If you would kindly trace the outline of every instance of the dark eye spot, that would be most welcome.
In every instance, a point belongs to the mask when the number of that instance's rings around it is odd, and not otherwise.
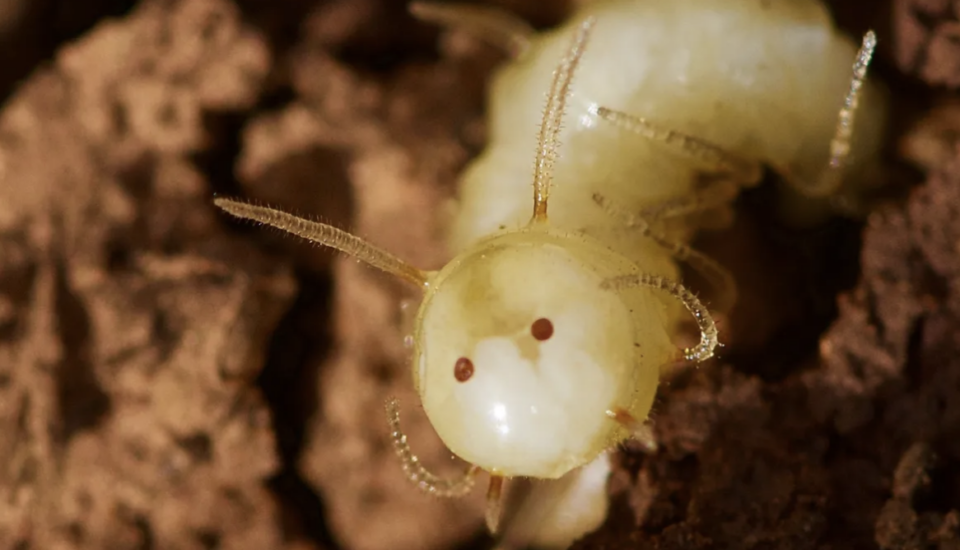
[[[460,382],[465,382],[469,380],[474,373],[474,366],[471,360],[465,357],[461,357],[455,362],[454,374],[456,379]]]
[[[552,322],[546,318],[539,318],[531,326],[531,333],[534,338],[539,341],[545,341],[551,338],[554,332],[554,328]]]

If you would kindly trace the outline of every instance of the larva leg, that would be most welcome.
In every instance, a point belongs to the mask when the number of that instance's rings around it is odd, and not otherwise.
[[[404,473],[408,479],[424,492],[440,497],[454,498],[466,495],[474,487],[476,475],[479,469],[475,466],[471,466],[461,477],[452,479],[443,479],[429,472],[420,462],[417,456],[413,454],[400,427],[399,406],[397,399],[393,398],[387,402],[386,407],[394,449],[401,461]]]
[[[709,256],[683,243],[669,240],[661,234],[647,230],[647,235],[660,246],[670,251],[675,258],[688,264],[710,282],[717,291],[718,302],[713,305],[714,311],[728,312],[732,309],[738,299],[736,282],[730,272]]]
[[[700,161],[712,171],[728,175],[730,179],[742,184],[749,184],[758,181],[762,174],[762,168],[759,162],[743,158],[708,141],[673,130],[662,127],[647,119],[618,111],[605,107],[597,107],[597,115],[621,128],[643,137],[663,143]]]
[[[657,451],[657,445],[652,428],[649,424],[639,421],[631,414],[626,410],[618,407],[612,410],[605,411],[608,417],[617,422],[631,433],[633,438],[640,442],[648,453]]]
[[[725,179],[712,183],[709,187],[692,193],[686,196],[665,200],[651,206],[643,207],[637,216],[652,224],[664,220],[685,216],[702,212],[728,205],[739,193],[740,187],[736,181]]]
[[[714,306],[714,310],[728,312],[737,301],[737,290],[735,281],[730,272],[710,257],[681,242],[671,240],[651,227],[650,220],[643,215],[637,215],[623,211],[599,193],[594,193],[593,200],[606,211],[623,222],[624,226],[637,231],[643,236],[649,238],[671,253],[674,258],[689,265],[709,281],[716,290],[721,302]],[[646,209],[642,212],[652,212],[653,219],[663,219],[677,215],[677,212],[688,210],[698,205],[703,207],[704,203],[698,203],[696,198],[685,204],[680,202],[665,207],[657,206]]]
[[[512,57],[517,58],[523,55],[528,49],[535,32],[527,23],[513,15],[495,7],[460,4],[444,4],[432,2],[412,2],[409,7],[410,13],[419,19],[452,28],[461,28],[477,36],[502,49]]]
[[[719,344],[718,339],[718,333],[715,322],[706,307],[704,307],[697,297],[681,284],[664,277],[642,273],[614,277],[603,281],[600,288],[615,290],[642,286],[666,291],[680,301],[694,317],[701,331],[701,341],[696,347],[683,349],[685,360],[695,362],[701,362],[713,357],[715,349]]]
[[[864,37],[853,67],[853,75],[842,107],[839,112],[835,134],[830,144],[830,157],[827,164],[818,178],[814,181],[806,182],[792,177],[787,169],[777,169],[789,183],[808,196],[821,197],[831,194],[841,185],[843,173],[850,153],[850,141],[854,126],[855,117],[868,67],[877,44],[876,34],[870,30]]]

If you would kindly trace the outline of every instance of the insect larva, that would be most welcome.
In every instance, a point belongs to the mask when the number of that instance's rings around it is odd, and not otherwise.
[[[344,231],[269,208],[218,197],[215,204],[237,217],[258,221],[344,252],[419,286],[424,293],[414,328],[414,381],[429,420],[447,446],[472,466],[459,478],[439,479],[415,458],[400,428],[398,403],[387,403],[394,443],[408,477],[425,491],[440,496],[460,496],[471,489],[480,469],[489,473],[487,524],[496,531],[504,478],[519,476],[549,480],[603,468],[604,452],[630,436],[656,446],[645,422],[655,395],[661,367],[681,359],[698,362],[711,357],[719,340],[710,312],[677,279],[677,260],[687,262],[723,287],[731,284],[724,269],[686,245],[704,215],[725,209],[738,189],[759,179],[761,162],[775,166],[800,188],[816,196],[834,191],[850,154],[852,124],[875,39],[869,33],[859,54],[833,30],[819,3],[807,2],[689,0],[682,2],[621,0],[592,3],[572,24],[538,37],[518,25],[509,25],[502,35],[520,57],[502,70],[492,90],[489,147],[466,174],[450,242],[459,253],[438,272],[425,272]],[[560,547],[597,524],[595,509],[578,511],[563,535],[556,531],[532,533],[525,542]],[[691,315],[700,328],[700,344],[680,352],[671,341],[683,313]],[[483,28],[504,19],[452,12],[436,17],[465,20]],[[529,141],[535,118],[540,117],[530,199]],[[854,144],[867,153],[878,140],[868,135]],[[534,99],[549,88],[545,110]],[[657,114],[658,124],[640,117],[647,113]],[[587,486],[595,494],[602,487],[593,480]],[[850,88],[849,62],[856,59]],[[574,86],[574,69],[582,69]]]

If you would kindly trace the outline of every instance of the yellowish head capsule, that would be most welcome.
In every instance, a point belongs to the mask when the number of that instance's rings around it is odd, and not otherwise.
[[[559,234],[540,225],[523,231],[506,233],[483,241],[454,259],[430,281],[415,327],[414,379],[427,415],[442,439],[456,455],[496,475],[556,478],[589,461],[625,435],[619,425],[608,418],[606,412],[617,407],[633,410],[644,418],[655,393],[660,366],[678,353],[665,331],[665,304],[650,292],[618,291],[602,287],[604,281],[634,268],[629,261],[584,236]]]

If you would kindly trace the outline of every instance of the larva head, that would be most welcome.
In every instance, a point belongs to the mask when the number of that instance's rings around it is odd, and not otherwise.
[[[645,419],[655,393],[660,366],[676,351],[664,330],[664,304],[648,288],[617,291],[602,288],[602,282],[612,274],[631,270],[627,260],[581,237],[553,234],[541,226],[490,238],[452,261],[432,279],[418,315],[415,331],[414,379],[426,412],[438,434],[456,455],[497,475],[555,478],[587,462],[627,434],[606,412],[622,408]]]

